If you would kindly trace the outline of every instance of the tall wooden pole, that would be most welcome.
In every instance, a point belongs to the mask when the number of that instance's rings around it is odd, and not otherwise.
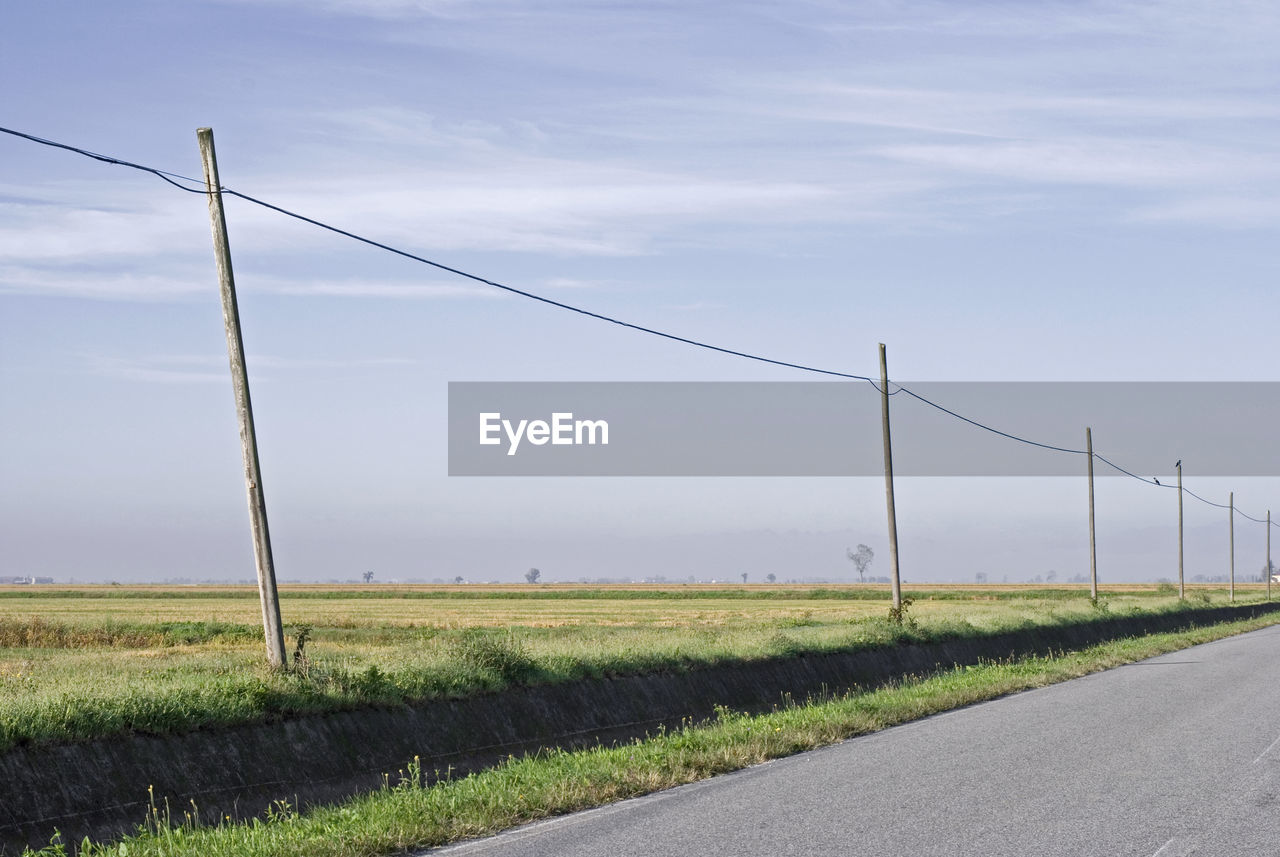
[[[1183,495],[1181,459],[1177,464],[1178,498],[1178,556],[1179,578],[1179,599],[1185,599],[1184,574],[1183,531]]]
[[[285,652],[274,568],[245,361],[228,238],[215,154],[213,134],[211,128],[200,128],[197,133],[205,177],[232,379],[239,423],[256,568],[259,586],[268,663],[275,669],[285,666]]]
[[[1229,574],[1229,600],[1234,601],[1234,493],[1230,491],[1229,498],[1229,553],[1230,557]]]
[[[1266,572],[1265,570],[1267,600],[1271,600],[1271,579],[1272,575],[1271,568],[1271,513],[1269,509],[1267,513],[1266,566]]]
[[[889,400],[886,349],[882,342],[879,347],[882,399],[882,426],[885,468],[886,495],[891,569],[892,573],[892,606],[896,610],[901,608],[901,592],[893,476],[889,408]]]
[[[1095,602],[1098,597],[1096,550],[1093,453],[1091,435],[1091,427],[1086,427],[1086,449],[1088,460],[1087,470],[1088,478],[1088,500],[1089,522],[1091,584],[1091,597]]]

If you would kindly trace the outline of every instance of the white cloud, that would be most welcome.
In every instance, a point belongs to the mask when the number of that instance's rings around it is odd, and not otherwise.
[[[15,294],[29,294],[109,300],[164,301],[187,299],[200,294],[213,295],[216,302],[217,284],[211,263],[209,270],[201,277],[172,274],[140,274],[116,270],[85,270],[74,268],[11,266],[0,267],[0,293]]]
[[[176,384],[230,383],[230,371],[226,354],[174,354],[131,357],[98,354],[82,356],[89,373],[123,380],[147,383]],[[394,357],[326,358],[295,358],[251,353],[246,355],[246,363],[250,368],[255,383],[271,380],[259,370],[298,371],[323,371],[402,367],[416,364],[417,360]]]
[[[645,253],[665,240],[683,235],[691,224],[822,220],[838,197],[831,188],[799,181],[721,179],[563,159],[521,158],[514,154],[493,158],[486,167],[425,171],[416,165],[336,178],[318,187],[308,181],[264,183],[262,190],[236,189],[340,228],[420,254],[453,249],[592,255],[631,255]],[[277,213],[237,204],[231,228],[233,245],[261,248],[284,243],[285,221]],[[309,246],[342,240],[309,227],[310,235],[289,228],[289,241],[305,240]]]
[[[828,74],[787,79],[747,79],[710,102],[717,111],[752,113],[771,118],[801,120],[821,123],[863,125],[934,134],[1000,138],[1018,138],[1064,132],[1079,135],[1084,128],[1114,129],[1121,127],[1149,132],[1154,122],[1163,128],[1176,121],[1189,132],[1204,126],[1187,124],[1221,120],[1272,120],[1280,117],[1280,106],[1268,95],[1229,94],[1213,96],[1193,93],[1183,97],[1145,94],[1032,90],[1015,82],[1005,91],[969,88],[886,87],[846,81]],[[685,102],[687,109],[698,109],[698,101]]]
[[[3,183],[0,188],[0,264],[138,257],[158,258],[178,253],[199,251],[213,258],[207,210],[202,197],[177,191],[155,193],[139,190],[137,183],[122,183],[106,180],[72,185],[54,182],[36,188]]]
[[[562,277],[554,277],[542,281],[542,285],[547,288],[556,289],[586,289],[597,288],[601,286],[603,282],[592,280],[586,280]]]
[[[1280,221],[1280,199],[1273,197],[1259,197],[1245,191],[1235,196],[1210,193],[1198,198],[1178,198],[1158,204],[1137,207],[1130,215],[1132,220],[1140,222],[1162,222],[1199,224],[1210,223],[1225,227],[1274,229]]]
[[[149,383],[180,384],[229,383],[229,370],[218,372],[204,366],[212,362],[203,358],[197,361],[167,358],[140,359],[99,355],[93,355],[86,358],[89,371],[94,374],[121,380]]]
[[[1164,140],[1111,140],[1094,138],[996,142],[967,145],[936,145],[922,144],[887,146],[875,151],[882,156],[926,167],[962,173],[978,173],[1020,181],[1077,183],[1130,187],[1176,188],[1191,185],[1215,185],[1222,182],[1245,183],[1260,179],[1275,179],[1279,168],[1271,162],[1236,153]]]
[[[459,279],[456,283],[383,281],[363,279],[309,279],[304,277],[292,278],[251,273],[238,277],[238,290],[288,295],[413,300],[448,298],[491,298],[500,296],[505,293],[488,286]]]

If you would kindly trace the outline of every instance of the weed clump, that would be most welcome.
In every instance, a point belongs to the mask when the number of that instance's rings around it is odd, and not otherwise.
[[[475,629],[459,636],[452,644],[453,655],[464,665],[479,672],[491,674],[508,683],[520,683],[532,677],[537,672],[537,663],[529,654],[523,643],[512,634],[499,635]]]
[[[312,635],[312,625],[299,625],[297,630],[295,648],[291,668],[294,673],[304,677],[308,676],[310,672],[310,660],[305,650],[306,645]]]
[[[898,626],[903,626],[913,629],[917,628],[917,623],[915,619],[909,615],[908,611],[914,602],[911,597],[903,597],[900,602],[900,606],[896,607],[891,606],[888,611],[890,622]]]
[[[795,657],[806,653],[806,648],[802,642],[794,637],[778,630],[770,636],[767,645],[768,651],[778,656],[789,657]]]

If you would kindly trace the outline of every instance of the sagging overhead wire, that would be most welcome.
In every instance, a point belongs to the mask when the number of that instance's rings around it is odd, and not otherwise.
[[[1066,448],[1039,442],[1008,433],[964,416],[938,404],[904,387],[900,387],[897,392],[904,392],[913,398],[969,424],[1000,436],[1028,445],[1049,450],[1082,455],[1087,454],[1085,450]]]
[[[716,345],[629,322],[508,285],[447,265],[352,232],[273,204],[222,185],[220,192],[359,242],[479,283],[549,305],[640,332],[716,352],[777,366],[830,376],[876,383],[870,377],[784,361]],[[203,181],[128,161],[99,154],[91,151],[6,128],[0,127],[1,132],[44,145],[69,151],[103,162],[128,167],[152,174],[185,191],[204,194],[208,193]],[[199,188],[190,188],[178,183],[174,178],[199,184]]]
[[[543,296],[452,267],[281,207],[221,185],[220,192],[373,247],[500,290],[585,316],[643,333],[711,351],[767,364],[823,375],[867,382],[881,393],[880,383],[868,376],[826,369],[780,360],[716,345],[637,324]],[[151,174],[186,193],[208,194],[205,181],[157,168],[101,154],[82,148],[0,126],[0,132],[42,145],[72,152],[100,162],[121,166]],[[914,399],[980,429],[1017,442],[1048,450],[1081,455],[1087,454],[1086,450],[1067,448],[1040,442],[1012,434],[964,416],[898,384],[889,396],[905,392]],[[1160,487],[1168,487],[1155,480],[1139,476],[1119,466],[1095,452],[1094,457],[1121,473],[1140,481]],[[1206,504],[1220,508],[1229,507],[1208,500],[1184,488],[1185,493]],[[1245,517],[1258,522],[1263,521],[1240,512]],[[179,182],[186,182],[196,186],[191,188]]]
[[[0,127],[1,132],[43,145],[73,152],[98,161],[129,168],[152,174],[181,190],[193,193],[206,194],[207,190],[204,181],[140,164],[100,154],[76,147],[7,128]],[[192,188],[179,183],[176,179],[196,184],[198,187]]]
[[[1266,524],[1268,519],[1262,518],[1256,518],[1242,511],[1237,506],[1234,510],[1235,513],[1240,515],[1245,518],[1256,523]]]
[[[868,382],[878,387],[870,377],[820,368],[766,357],[715,345],[629,322],[479,276],[377,241],[272,204],[223,186],[220,191],[226,194],[365,244],[504,291],[546,304],[633,330],[697,347],[768,364],[814,373]]]

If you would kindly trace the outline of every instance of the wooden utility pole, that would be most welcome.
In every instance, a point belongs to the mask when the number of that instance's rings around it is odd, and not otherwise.
[[[205,177],[232,379],[239,425],[248,496],[248,502],[268,661],[272,668],[285,666],[285,651],[267,518],[235,289],[229,245],[212,132],[211,128],[200,128],[197,133]]]
[[[1229,574],[1229,600],[1234,601],[1234,493],[1230,491],[1229,498],[1229,553],[1230,557]]]
[[[1096,542],[1095,519],[1093,452],[1091,436],[1091,427],[1086,427],[1086,449],[1088,460],[1087,470],[1088,480],[1088,499],[1091,581],[1091,597],[1095,602],[1098,597],[1098,592],[1096,558]]]
[[[1265,569],[1267,601],[1271,600],[1271,579],[1272,575],[1271,566],[1271,513],[1268,509],[1267,516],[1266,563],[1266,571]]]
[[[893,476],[889,408],[889,399],[886,348],[882,342],[879,346],[882,400],[882,426],[884,453],[887,509],[892,580],[892,605],[895,610],[901,609],[901,592]]]
[[[1184,576],[1183,531],[1183,495],[1181,459],[1176,464],[1178,487],[1178,556],[1179,578],[1179,599],[1185,599]]]

